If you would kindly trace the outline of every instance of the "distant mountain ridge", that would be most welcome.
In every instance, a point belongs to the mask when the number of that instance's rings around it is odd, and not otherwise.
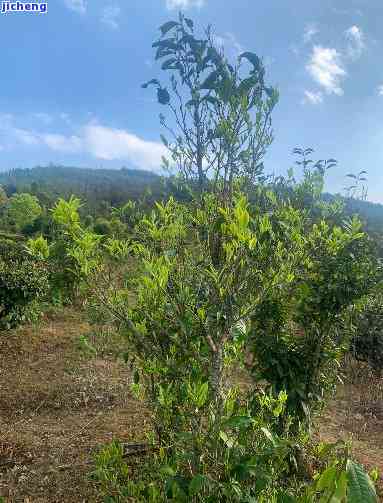
[[[130,199],[137,199],[143,196],[145,190],[150,190],[154,198],[161,194],[162,188],[161,177],[149,171],[122,168],[118,170],[114,169],[101,169],[81,168],[49,165],[23,169],[13,169],[8,172],[0,173],[0,183],[5,189],[8,195],[14,192],[30,192],[36,194],[44,202],[53,201],[59,197],[66,198],[73,194],[87,202],[89,207],[98,206],[99,201],[104,201],[110,205],[116,206]]]
[[[16,169],[0,173],[0,185],[5,186],[7,193],[26,191],[38,194],[49,194],[52,198],[63,197],[69,197],[72,193],[88,201],[92,207],[92,201],[104,200],[114,207],[130,199],[137,199],[143,196],[144,192],[150,189],[153,198],[163,196],[163,186],[161,176],[149,171],[123,168],[119,169],[99,169],[71,167],[50,165],[23,169]],[[377,232],[383,234],[383,204],[344,198],[347,213],[357,213],[364,219],[368,221],[368,227]],[[323,199],[328,200],[334,199],[334,195],[325,192]]]
[[[16,184],[20,185],[24,184],[39,183],[43,185],[59,184],[64,183],[68,185],[77,185],[86,186],[98,184],[103,181],[109,183],[119,181],[125,184],[128,180],[133,186],[144,182],[148,184],[159,181],[160,177],[154,173],[149,171],[134,169],[122,168],[118,170],[114,169],[102,169],[83,168],[60,166],[51,165],[47,166],[39,166],[32,168],[19,168],[0,173],[0,185]]]

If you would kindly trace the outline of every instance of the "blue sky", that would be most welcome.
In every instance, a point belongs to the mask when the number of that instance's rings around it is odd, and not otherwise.
[[[157,38],[159,24],[176,17],[180,8],[200,26],[212,24],[216,35],[230,56],[234,57],[244,50],[254,51],[265,60],[268,82],[279,87],[280,100],[273,117],[275,140],[266,158],[267,172],[285,173],[293,162],[291,151],[296,146],[313,147],[318,158],[336,157],[340,164],[329,176],[326,188],[332,192],[341,191],[346,183],[345,174],[366,169],[368,173],[369,200],[383,202],[383,4],[380,0],[234,0],[48,0],[48,14],[14,13],[0,14],[1,64],[0,119],[0,169],[23,167],[53,163],[92,167],[137,167],[157,171],[164,148],[159,141],[160,130],[158,116],[161,111],[151,92],[140,87],[141,83],[162,73],[153,62],[152,42]]]

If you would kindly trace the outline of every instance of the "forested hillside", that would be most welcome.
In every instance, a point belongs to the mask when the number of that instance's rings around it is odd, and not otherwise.
[[[128,200],[137,200],[146,196],[151,201],[170,195],[181,196],[175,186],[166,182],[164,178],[149,171],[126,169],[91,169],[50,165],[45,167],[37,167],[30,169],[16,169],[6,172],[0,173],[0,183],[9,197],[16,192],[26,192],[36,195],[42,204],[50,206],[60,197],[66,198],[73,194],[82,199],[91,213],[95,215],[110,207],[120,206]],[[383,235],[383,204],[373,203],[367,200],[348,198],[338,195],[345,205],[346,214],[358,214],[367,223],[370,230]],[[335,196],[325,192],[322,197],[324,201],[333,201]]]
[[[8,172],[0,173],[0,182],[9,197],[16,192],[26,192],[36,195],[42,204],[51,205],[60,197],[68,198],[73,193],[85,201],[90,212],[96,212],[111,206],[118,206],[130,199],[136,200],[144,196],[145,192],[151,191],[154,200],[162,195],[162,187],[160,177],[148,171],[127,169],[123,168],[119,170],[90,169],[49,165],[45,167],[36,167],[32,169],[16,169]]]

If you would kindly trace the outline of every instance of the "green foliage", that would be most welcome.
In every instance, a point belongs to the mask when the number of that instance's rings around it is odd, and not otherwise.
[[[20,246],[14,244],[2,243],[0,245],[0,324],[1,328],[6,329],[16,326],[27,320],[31,312],[34,303],[46,293],[48,288],[47,277],[47,271],[42,263],[34,260],[26,254],[25,250]]]
[[[332,387],[336,378],[337,362],[342,353],[340,314],[369,287],[373,260],[363,247],[354,244],[366,239],[356,222],[340,228],[314,223],[307,235],[308,223],[301,212],[285,204],[274,203],[272,214],[264,213],[249,205],[245,196],[238,194],[231,207],[223,207],[214,195],[205,195],[202,208],[183,206],[171,199],[165,204],[157,204],[156,209],[137,226],[137,240],[125,243],[110,239],[106,251],[116,260],[125,260],[130,253],[136,256],[138,265],[131,284],[136,294],[132,303],[125,285],[108,284],[99,298],[101,308],[110,311],[127,343],[127,358],[134,370],[133,392],[147,403],[153,414],[153,447],[162,453],[150,458],[151,474],[155,466],[155,479],[137,478],[127,475],[117,491],[118,497],[134,497],[144,502],[150,489],[154,502],[172,498],[182,501],[210,501],[241,501],[254,497],[261,501],[277,501],[277,495],[289,475],[293,474],[292,493],[299,494],[295,454],[297,438],[300,428],[311,424],[312,417],[326,390]],[[232,366],[240,363],[247,349],[252,349],[257,358],[254,368],[254,380],[266,379],[270,385],[270,395],[251,388],[249,394],[227,387],[226,376]],[[332,299],[323,305],[320,297],[304,300],[310,285]],[[329,261],[332,270],[344,270],[342,279],[327,272]],[[343,280],[350,288],[345,294]],[[323,248],[314,254],[319,242]],[[344,261],[351,267],[341,268]]]
[[[46,239],[42,236],[38,236],[37,238],[30,238],[27,243],[27,249],[31,255],[40,259],[45,260],[49,258],[50,252],[48,243]]]
[[[256,54],[248,52],[241,54],[233,64],[227,60],[222,49],[217,47],[210,30],[206,30],[205,39],[197,37],[193,22],[180,13],[178,21],[170,21],[161,26],[161,38],[152,44],[156,51],[155,60],[163,60],[161,68],[171,73],[171,92],[155,78],[144,84],[143,88],[156,86],[158,102],[171,110],[178,128],[178,132],[166,123],[165,117],[161,114],[161,123],[170,135],[170,141],[161,135],[163,142],[169,151],[170,159],[163,159],[164,166],[170,169],[174,164],[185,180],[194,183],[199,193],[209,188],[224,198],[232,197],[234,179],[240,177],[252,182],[261,175],[263,168],[262,159],[272,140],[271,113],[278,100],[278,92],[274,88],[266,86],[264,78],[265,72],[262,62]]]
[[[345,309],[367,291],[374,282],[374,262],[365,236],[356,220],[345,223],[343,227],[331,226],[323,220],[313,224],[307,214],[270,196],[269,211],[261,211],[257,205],[251,205],[243,194],[238,193],[228,207],[212,194],[205,194],[198,205],[182,205],[171,198],[165,203],[157,203],[152,212],[140,220],[130,240],[110,238],[101,242],[99,236],[82,227],[78,214],[79,200],[59,201],[53,211],[66,256],[72,260],[75,277],[89,287],[102,317],[114,321],[126,343],[126,360],[132,366],[134,378],[132,391],[148,405],[153,417],[153,434],[148,443],[153,452],[149,465],[142,464],[139,477],[129,472],[119,447],[104,451],[98,462],[97,476],[112,502],[131,497],[141,501],[164,501],[172,498],[179,501],[275,501],[283,494],[301,495],[297,451],[300,428],[310,425],[313,413],[336,377],[336,364],[342,352],[342,333],[341,316]],[[257,356],[254,368],[255,387],[246,392],[227,386],[228,372],[243,362],[244,353],[250,350]],[[129,270],[129,278],[112,276],[109,269],[124,268],[132,258],[136,266]],[[261,392],[257,386],[261,378],[270,384],[269,393]],[[80,345],[89,353],[94,348],[84,338]],[[318,491],[327,489],[323,478]]]
[[[334,388],[338,363],[348,341],[349,333],[341,318],[343,312],[372,288],[376,281],[376,260],[369,245],[368,237],[362,232],[358,221],[354,219],[350,222],[345,222],[343,227],[330,226],[324,221],[313,224],[310,231],[306,228],[305,236],[301,236],[302,253],[300,265],[294,272],[294,278],[288,288],[275,294],[270,291],[263,302],[259,305],[252,320],[253,342],[256,359],[254,367],[255,374],[269,383],[276,394],[285,389],[288,395],[287,417],[285,421],[294,423],[296,428],[304,424],[310,424],[312,412],[322,404],[325,393]]]
[[[325,461],[325,465],[321,472],[316,474],[314,478],[314,483],[306,490],[306,494],[297,500],[301,503],[310,503],[316,501],[334,503],[342,502],[353,503],[365,502],[372,503],[377,503],[378,499],[372,480],[362,467],[350,458],[349,446],[343,444],[340,442],[333,444],[320,444],[318,447],[318,459]]]
[[[52,207],[59,197],[68,199],[73,193],[85,203],[80,210],[81,216],[87,215],[108,217],[111,207],[117,207],[124,204],[129,200],[139,201],[146,189],[151,188],[152,194],[146,201],[149,206],[154,200],[162,197],[167,193],[167,189],[163,184],[161,177],[149,171],[134,170],[125,168],[119,169],[90,169],[52,165],[46,167],[37,167],[30,169],[15,169],[8,172],[0,173],[0,183],[9,196],[14,192],[28,192],[38,198],[41,205],[47,208]],[[42,228],[36,231],[44,232]]]
[[[135,201],[129,201],[118,208],[112,208],[112,215],[116,217],[123,223],[131,230],[135,227],[136,224],[140,221],[140,217],[142,217],[142,211],[140,211],[139,206]]]
[[[341,443],[329,444],[320,444],[315,448],[317,460],[322,467],[302,485],[297,478],[290,478],[287,484],[277,478],[288,465],[288,453],[291,448],[286,442],[281,442],[264,427],[258,431],[257,456],[237,459],[234,454],[240,452],[241,442],[240,432],[249,432],[249,418],[241,416],[228,421],[235,436],[228,436],[224,431],[220,432],[225,462],[214,470],[215,474],[220,471],[219,482],[206,475],[180,476],[175,465],[170,464],[165,452],[150,453],[150,459],[144,461],[138,481],[134,476],[134,471],[127,463],[124,446],[116,441],[102,448],[95,457],[96,468],[93,474],[100,486],[106,502],[122,502],[132,498],[138,502],[190,501],[195,502],[246,502],[256,501],[260,503],[311,503],[320,502],[337,503],[356,502],[377,503],[378,499],[372,480],[362,467],[350,458],[349,447]],[[274,469],[270,471],[270,462]]]
[[[80,229],[80,221],[79,210],[81,206],[81,201],[77,198],[72,195],[68,201],[60,198],[57,202],[52,210],[53,221],[62,227],[66,233],[75,235]]]
[[[115,217],[109,220],[101,217],[97,218],[93,226],[93,231],[97,234],[108,237],[113,237],[118,238],[127,236],[127,225],[120,220],[119,218]]]
[[[373,484],[369,476],[364,471],[363,467],[351,460],[347,460],[346,472],[348,481],[347,500],[350,503],[357,503],[362,501],[368,503],[375,503],[377,500],[376,492]]]
[[[100,235],[111,236],[112,234],[112,230],[110,221],[104,218],[99,217],[101,218],[97,218],[93,227],[93,229],[95,233]]]
[[[2,186],[0,184],[0,209],[4,207],[6,204],[8,200],[7,194],[6,193]]]
[[[29,193],[22,193],[18,194],[14,194],[9,200],[7,204],[7,212],[10,220],[19,231],[29,224],[32,224],[40,215],[42,211],[41,207],[37,198]]]
[[[272,414],[275,418],[282,411],[285,397],[275,400],[265,397],[259,401],[257,412],[239,404],[236,395],[232,392],[225,403],[219,430],[215,431],[213,416],[208,418],[210,428],[200,430],[197,443],[190,432],[181,432],[173,436],[171,448],[154,448],[148,459],[144,460],[139,477],[135,477],[125,462],[123,445],[114,443],[103,448],[96,457],[96,468],[95,475],[102,486],[103,492],[117,502],[131,497],[138,501],[150,501],[161,502],[170,500],[201,502],[212,501],[235,502],[256,500],[261,502],[276,501],[281,479],[288,468],[290,447],[289,443],[272,435],[265,425]],[[195,405],[206,405],[207,395],[205,391],[190,395]],[[168,408],[168,398],[163,406]]]
[[[331,226],[324,221],[313,225],[311,233],[307,236],[308,248],[310,258],[305,276],[305,287],[301,288],[298,309],[298,320],[303,326],[307,325],[306,319],[310,317],[315,319],[315,323],[322,326],[331,322],[341,313],[344,308],[359,298],[373,286],[377,279],[376,273],[377,263],[372,247],[367,235],[362,230],[359,218],[355,217],[351,220],[345,221],[341,227]]]
[[[383,303],[381,293],[378,292],[368,297],[364,305],[360,311],[356,313],[355,328],[355,332],[351,344],[351,350],[353,355],[357,360],[367,362],[377,372],[381,372],[383,365]]]
[[[73,196],[67,201],[59,199],[51,211],[54,230],[55,239],[50,245],[45,237],[39,236],[28,240],[26,249],[32,257],[41,261],[49,274],[50,296],[55,303],[71,302],[81,291],[85,280],[98,266],[97,250],[101,237],[87,228],[82,228],[79,212],[81,203],[79,199]]]
[[[79,293],[87,277],[91,275],[98,267],[99,263],[98,254],[98,247],[101,237],[90,230],[81,226],[79,211],[81,204],[80,200],[72,196],[68,201],[59,199],[52,210],[52,218],[57,227],[57,233],[55,242],[50,250],[50,268],[52,272],[51,279],[53,286],[65,292],[67,296],[72,297]]]

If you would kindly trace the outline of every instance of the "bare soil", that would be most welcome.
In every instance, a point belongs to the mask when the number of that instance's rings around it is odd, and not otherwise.
[[[129,395],[130,376],[125,364],[111,355],[85,357],[78,347],[79,336],[90,333],[90,328],[74,311],[66,310],[52,319],[45,319],[40,326],[24,328],[1,335],[0,340],[0,495],[4,496],[7,502],[100,502],[90,476],[92,468],[92,455],[100,445],[117,438],[127,442],[142,439],[148,419],[140,404]]]
[[[86,355],[80,348],[81,336],[92,333],[92,329],[74,310],[66,309],[46,317],[39,324],[0,334],[0,494],[9,503],[101,502],[91,476],[93,455],[100,446],[116,438],[126,442],[141,441],[151,419],[140,404],[129,393],[130,373],[125,363],[118,359],[112,345],[90,339],[98,351]],[[355,457],[369,468],[378,467],[383,474],[383,392],[383,381],[371,383],[353,375],[353,382],[341,388],[339,396],[323,414],[318,434],[324,440],[352,437]]]

